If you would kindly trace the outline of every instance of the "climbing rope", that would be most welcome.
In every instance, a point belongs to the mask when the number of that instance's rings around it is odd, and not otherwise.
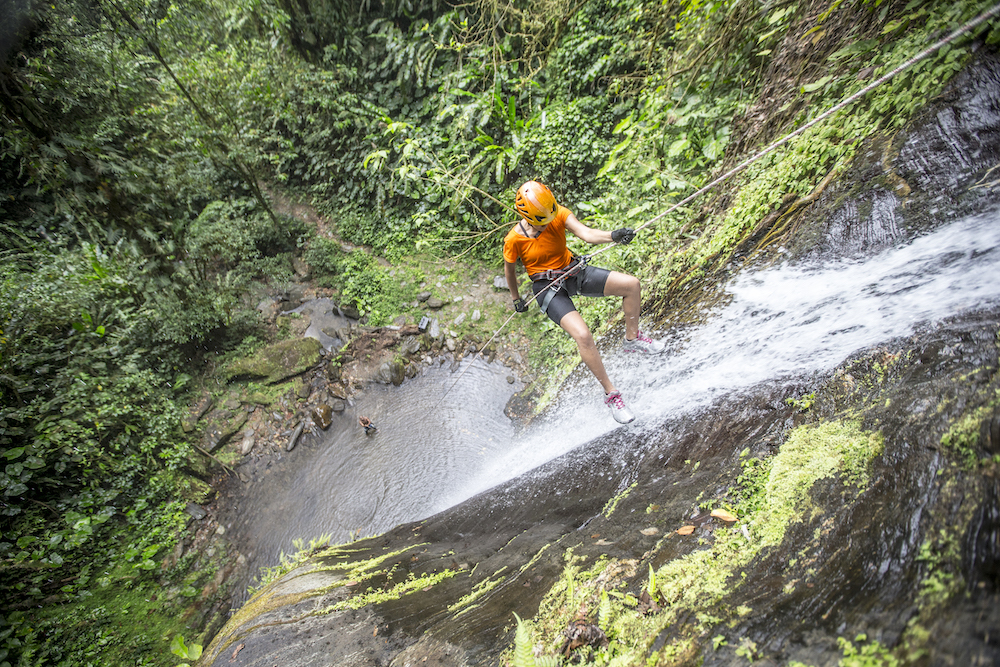
[[[985,22],[1000,14],[1000,3],[994,6],[920,52],[886,74],[878,78],[796,130],[775,141],[760,151],[665,210],[634,229],[636,233],[658,221],[679,208],[689,203],[740,172],[814,126],[862,97],[871,91],[922,61],[941,48]],[[580,262],[565,273],[551,281],[539,294],[543,293],[547,290],[558,290],[566,279],[580,270],[595,256],[618,245],[612,243],[584,256]],[[514,311],[486,343],[482,346],[473,359],[456,381],[442,396],[442,400],[454,387],[479,356],[482,349],[486,348],[506,326],[518,311]]]
[[[483,345],[479,347],[476,354],[471,361],[462,372],[456,380],[446,391],[439,400],[440,403],[459,382],[464,375],[474,364],[481,354],[482,350],[486,349],[513,318],[519,312],[515,310],[503,323],[495,332],[491,338]]]

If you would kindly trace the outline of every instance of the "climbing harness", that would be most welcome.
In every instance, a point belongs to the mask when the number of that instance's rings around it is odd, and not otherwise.
[[[547,270],[539,273],[528,275],[532,281],[550,280],[551,282],[537,294],[544,294],[540,305],[541,311],[546,314],[552,299],[561,288],[567,279],[579,273],[589,262],[591,255],[575,256],[569,266],[564,269]]]
[[[869,92],[920,62],[936,51],[988,20],[996,17],[1000,12],[1000,3],[994,6],[928,47],[886,74],[878,78],[796,130],[775,141],[759,152],[634,229],[636,233],[704,194],[774,151],[792,139],[864,96]],[[561,288],[566,279],[577,273],[594,257],[616,245],[612,244],[599,249],[592,253],[581,257],[579,262],[553,278],[551,282],[538,293],[547,292],[541,305],[544,313],[555,293]],[[507,319],[480,350],[488,346],[513,318],[515,311]],[[442,399],[454,388],[465,372],[464,370],[457,380],[443,395]],[[465,370],[467,371],[479,356],[479,351],[476,356]]]

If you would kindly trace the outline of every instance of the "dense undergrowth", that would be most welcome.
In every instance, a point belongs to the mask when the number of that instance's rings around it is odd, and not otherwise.
[[[160,565],[187,529],[182,501],[206,499],[209,469],[176,425],[206,361],[264,336],[252,307],[259,292],[284,285],[292,274],[291,255],[303,252],[319,276],[377,324],[392,321],[409,296],[365,250],[347,252],[299,220],[274,214],[262,183],[306,199],[325,215],[338,235],[416,273],[413,257],[496,268],[514,186],[537,177],[590,224],[606,228],[639,225],[779,135],[803,123],[983,9],[987,3],[852,1],[775,3],[529,0],[505,4],[490,1],[393,0],[383,3],[100,0],[3,0],[3,15],[11,17],[3,43],[0,229],[0,448],[5,466],[0,478],[0,593],[9,603],[0,622],[0,664],[171,664],[167,639],[184,627],[171,604],[148,602],[162,585],[193,591],[192,562]],[[898,128],[968,60],[972,41],[964,37],[750,168],[709,198],[672,213],[629,245],[601,257],[606,266],[640,274],[655,296],[718,267],[785,196],[806,197],[849,162],[862,139]],[[557,349],[573,360],[571,341],[540,315],[516,322],[539,350]],[[604,299],[580,307],[597,330],[613,325],[617,306]],[[998,34],[986,24],[974,36],[992,46]],[[149,623],[125,622],[141,609]]]

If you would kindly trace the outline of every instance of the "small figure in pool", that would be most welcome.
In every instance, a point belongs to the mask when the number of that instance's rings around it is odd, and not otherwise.
[[[373,422],[368,418],[364,416],[359,416],[359,423],[364,429],[366,435],[370,435],[376,431],[377,429]]]

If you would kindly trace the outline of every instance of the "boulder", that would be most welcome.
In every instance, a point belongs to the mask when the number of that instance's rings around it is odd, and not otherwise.
[[[186,512],[196,520],[200,520],[205,519],[208,513],[204,508],[197,504],[189,501],[186,505]]]
[[[301,434],[303,430],[304,426],[304,422],[300,422],[293,431],[286,446],[286,451],[290,452],[294,449]]]
[[[421,348],[421,341],[418,337],[410,336],[404,339],[400,345],[399,349],[402,354],[411,355],[418,353]]]
[[[206,417],[206,427],[202,437],[202,447],[210,453],[216,450],[241,428],[246,421],[248,416],[245,410],[239,409],[233,411],[225,409],[217,409],[209,413]]]
[[[441,299],[434,297],[427,299],[426,306],[431,309],[436,310],[441,308],[444,306],[444,302]]]
[[[312,388],[308,382],[302,381],[297,384],[296,390],[296,394],[298,398],[302,399],[306,399],[310,396]]]
[[[377,376],[378,380],[385,384],[391,384],[398,386],[402,383],[405,378],[405,369],[404,362],[398,357],[391,360],[384,362],[379,368]]]
[[[238,377],[263,378],[266,383],[273,384],[302,373],[320,362],[322,346],[314,337],[293,340],[286,340],[259,350],[252,356],[231,362],[222,369],[221,373],[226,382]]]
[[[243,434],[243,438],[241,442],[239,451],[242,456],[248,455],[252,450],[255,443],[255,435],[253,429],[246,429]]]
[[[343,413],[346,408],[346,404],[344,400],[338,400],[333,401],[332,406],[332,410],[336,413]]]
[[[281,309],[281,300],[272,297],[268,297],[259,302],[256,308],[262,319],[269,322],[274,320]]]
[[[189,433],[193,431],[198,420],[212,407],[213,401],[212,396],[205,394],[192,405],[187,416],[182,421],[182,429],[185,433]]]
[[[271,405],[274,401],[274,398],[261,391],[255,391],[246,396],[246,402],[266,407]]]
[[[312,419],[322,430],[326,430],[331,425],[333,411],[330,405],[323,403],[312,410]]]
[[[299,257],[293,255],[292,260],[292,266],[297,278],[301,281],[307,281],[311,274],[311,269],[307,263]]]
[[[285,300],[295,305],[296,307],[305,301],[305,295],[306,287],[299,284],[290,284],[285,294]]]

